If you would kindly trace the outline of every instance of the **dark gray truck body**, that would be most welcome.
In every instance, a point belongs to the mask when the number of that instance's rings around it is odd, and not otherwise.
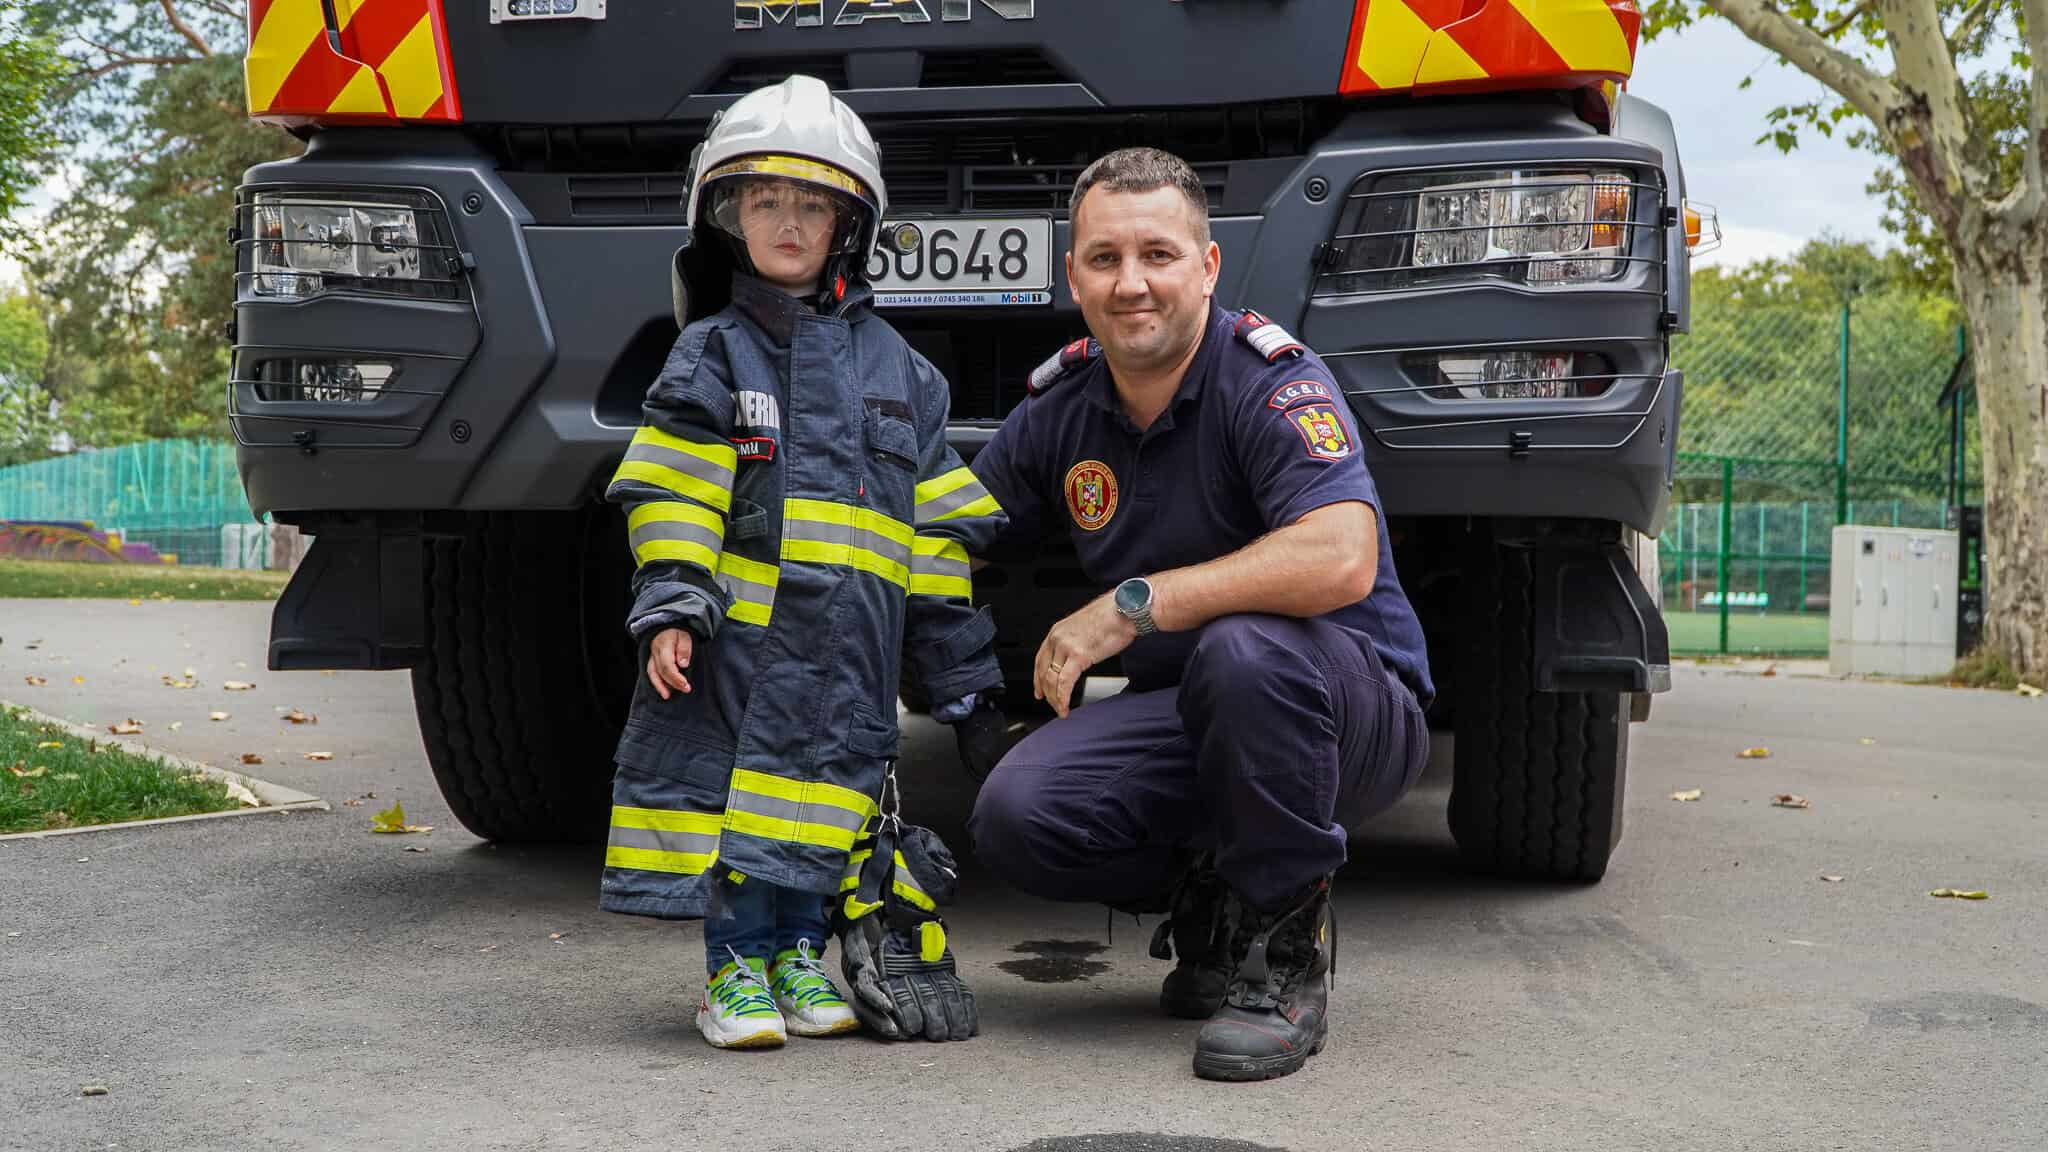
[[[597,498],[638,422],[640,401],[676,334],[668,287],[688,158],[708,116],[739,93],[797,70],[824,76],[869,122],[882,146],[892,217],[1050,214],[1055,254],[1066,249],[1067,192],[1083,164],[1115,146],[1151,143],[1186,156],[1209,184],[1223,305],[1260,309],[1329,361],[1368,434],[1364,448],[1397,538],[1398,564],[1423,616],[1446,699],[1435,720],[1451,725],[1463,612],[1453,592],[1478,537],[1528,555],[1529,642],[1512,650],[1534,690],[1647,694],[1669,684],[1662,620],[1627,561],[1630,540],[1660,531],[1670,488],[1682,382],[1667,366],[1668,334],[1686,325],[1688,258],[1679,212],[1685,181],[1668,116],[1623,94],[1608,133],[1591,127],[1556,93],[1352,100],[1334,95],[1353,7],[1349,0],[1293,0],[1281,18],[1264,5],[1036,4],[1033,20],[1006,20],[984,1],[967,20],[885,21],[833,26],[834,0],[818,28],[771,21],[750,30],[696,17],[680,44],[676,12],[616,4],[605,21],[490,26],[482,5],[450,6],[448,38],[463,102],[463,125],[318,129],[302,157],[250,169],[243,191],[410,189],[445,225],[452,300],[328,294],[291,302],[256,296],[242,243],[230,411],[251,506],[316,534],[315,549],[276,613],[272,667],[409,667],[430,658],[436,601],[418,594],[433,542],[461,535],[465,514],[554,510],[599,520],[559,547],[612,546]],[[1590,162],[1634,178],[1626,271],[1602,283],[1534,288],[1502,281],[1339,292],[1320,263],[1353,191],[1377,173]],[[957,447],[969,459],[1022,392],[1029,369],[1084,329],[1056,261],[1050,305],[965,309],[889,308],[884,314],[949,376]],[[1602,356],[1613,384],[1595,399],[1442,400],[1421,386],[1416,356],[1499,347],[1565,347]],[[1004,557],[977,576],[1018,676],[1045,626],[1090,593],[1057,538]],[[338,404],[274,385],[264,363],[313,356],[375,357],[399,364],[398,387]],[[618,631],[617,596],[584,576],[582,629]],[[591,676],[592,692],[624,691],[613,676]],[[617,573],[624,582],[623,526],[615,526]]]

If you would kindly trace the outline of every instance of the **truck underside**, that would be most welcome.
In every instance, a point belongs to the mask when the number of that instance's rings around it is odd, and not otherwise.
[[[1663,621],[1637,567],[1665,514],[1682,382],[1667,366],[1668,337],[1686,318],[1683,178],[1667,117],[1627,95],[1591,102],[1585,86],[1374,100],[1303,92],[1287,61],[1369,51],[1312,33],[1351,20],[1353,4],[1319,0],[1277,27],[1212,7],[1176,42],[1184,62],[1121,93],[1110,47],[1009,18],[1032,5],[946,2],[929,28],[885,28],[870,50],[794,55],[814,6],[768,5],[763,54],[723,54],[719,68],[658,99],[607,73],[547,110],[503,66],[465,68],[482,16],[447,13],[451,74],[467,78],[459,122],[319,127],[302,158],[249,171],[237,220],[238,298],[231,408],[251,505],[315,534],[315,545],[275,611],[273,668],[411,668],[422,732],[438,779],[461,820],[495,839],[588,838],[605,828],[612,754],[637,662],[622,629],[631,565],[620,514],[597,500],[640,416],[639,405],[676,335],[667,288],[689,158],[711,109],[794,69],[825,75],[869,121],[881,146],[893,221],[921,222],[923,232],[990,221],[1045,221],[1044,284],[1012,283],[1024,304],[928,295],[929,276],[887,301],[886,316],[953,383],[952,442],[970,460],[1049,352],[1086,331],[1059,272],[1072,182],[1089,160],[1122,145],[1157,145],[1186,158],[1204,180],[1224,265],[1216,299],[1274,317],[1327,359],[1369,436],[1364,451],[1388,512],[1398,571],[1422,619],[1439,696],[1430,723],[1456,743],[1450,826],[1473,862],[1512,875],[1597,880],[1619,838],[1629,721],[1669,679]],[[994,607],[1006,674],[1020,682],[1045,628],[1094,594],[1063,535],[1015,544],[976,573],[976,598]],[[281,224],[314,217],[365,227],[414,271],[403,283],[303,271]],[[1186,64],[1206,54],[1229,60],[1238,98],[1222,103]],[[971,9],[976,37],[944,52],[923,41]],[[1534,220],[1471,226],[1473,205],[1513,212],[1535,202]]]

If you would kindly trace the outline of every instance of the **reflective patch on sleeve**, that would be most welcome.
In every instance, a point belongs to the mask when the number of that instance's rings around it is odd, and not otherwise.
[[[1235,331],[1238,338],[1248,345],[1269,363],[1277,362],[1282,356],[1291,354],[1298,357],[1306,353],[1306,347],[1283,328],[1256,311],[1246,310],[1236,323]]]
[[[1322,381],[1304,379],[1292,381],[1282,386],[1273,393],[1268,402],[1271,408],[1283,411],[1298,404],[1314,401],[1335,401],[1334,389]]]
[[[1031,372],[1027,385],[1029,393],[1036,395],[1050,388],[1060,380],[1078,370],[1100,354],[1100,346],[1090,337],[1071,342]]]

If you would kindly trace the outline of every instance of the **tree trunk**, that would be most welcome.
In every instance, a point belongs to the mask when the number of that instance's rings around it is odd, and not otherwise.
[[[2048,685],[2048,282],[2048,246],[2042,239],[2045,220],[2017,229],[1986,228],[1987,234],[1956,245],[1955,283],[1969,319],[1984,465],[1984,513],[1987,643],[2003,653],[2025,682]]]

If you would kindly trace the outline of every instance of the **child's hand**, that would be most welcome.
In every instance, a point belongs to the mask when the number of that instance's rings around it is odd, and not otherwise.
[[[668,628],[658,632],[653,638],[647,671],[649,679],[663,700],[671,699],[671,688],[684,693],[692,692],[692,688],[683,671],[688,668],[693,651],[693,635],[685,629]]]

